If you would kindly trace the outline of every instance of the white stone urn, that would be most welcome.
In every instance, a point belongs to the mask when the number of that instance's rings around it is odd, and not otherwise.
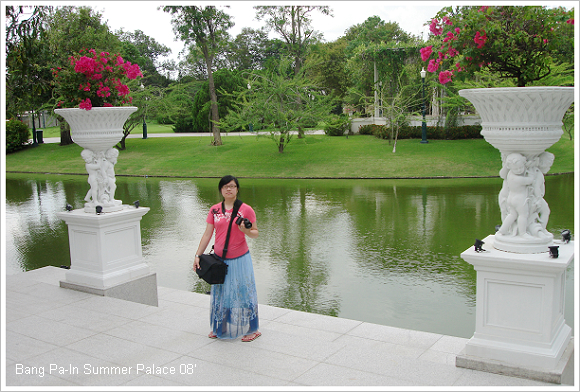
[[[502,168],[499,174],[504,180],[498,199],[501,210],[502,225],[495,236],[494,247],[499,250],[517,253],[539,253],[548,252],[548,246],[553,245],[553,235],[546,230],[550,210],[544,199],[545,188],[544,177],[553,163],[554,156],[545,150],[560,140],[562,133],[562,119],[566,111],[574,100],[574,87],[515,87],[513,88],[491,88],[460,90],[459,95],[466,98],[474,105],[482,120],[482,134],[487,141],[501,152]]]
[[[117,149],[113,148],[123,137],[123,125],[131,114],[139,108],[130,106],[128,107],[94,107],[90,110],[77,108],[55,109],[55,113],[63,117],[70,126],[72,140],[85,149],[80,153],[86,164],[85,166],[89,176],[88,181],[91,187],[85,198],[86,203],[84,210],[88,213],[95,213],[97,205],[101,207],[103,212],[113,212],[123,210],[122,201],[114,199],[116,184],[114,167],[119,153]]]

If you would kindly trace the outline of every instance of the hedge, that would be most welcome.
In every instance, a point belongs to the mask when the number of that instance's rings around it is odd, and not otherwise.
[[[482,128],[481,125],[463,125],[465,126],[441,127],[426,126],[427,139],[451,140],[464,139],[472,139],[483,138],[480,133]],[[391,136],[391,129],[384,125],[368,124],[370,125],[361,125],[358,132],[363,135],[373,135],[378,138],[385,139],[389,139]],[[399,130],[398,139],[422,139],[422,126],[404,126]],[[394,139],[394,134],[392,136]]]

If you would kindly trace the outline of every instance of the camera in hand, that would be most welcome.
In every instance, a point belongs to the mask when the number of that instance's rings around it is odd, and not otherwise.
[[[245,228],[250,229],[252,226],[252,224],[247,218],[237,217],[236,222],[235,220],[236,225],[240,225],[243,221]]]

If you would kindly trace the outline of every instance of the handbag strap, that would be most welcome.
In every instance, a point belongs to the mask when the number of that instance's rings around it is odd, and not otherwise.
[[[229,241],[231,232],[232,224],[235,219],[240,208],[243,203],[240,199],[236,199],[230,219],[230,220],[227,233],[223,251],[222,255],[222,259],[226,260],[226,256],[228,249]],[[226,208],[225,210],[225,204],[222,200],[222,211],[225,217]]]

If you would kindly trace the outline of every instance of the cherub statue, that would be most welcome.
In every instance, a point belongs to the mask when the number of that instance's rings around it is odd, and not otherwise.
[[[99,196],[101,192],[100,183],[102,183],[102,179],[100,171],[102,166],[97,162],[94,152],[88,149],[84,149],[81,153],[81,157],[85,160],[86,164],[85,165],[88,175],[88,181],[90,188],[86,195],[84,200],[90,203],[97,204],[99,201]]]
[[[507,198],[505,198],[505,204],[507,215],[497,233],[505,235],[511,234],[515,236],[522,236],[529,235],[526,230],[530,213],[530,198],[528,194],[528,188],[533,182],[536,177],[530,176],[526,172],[526,158],[522,155],[518,153],[511,153],[505,160],[505,167],[509,170],[506,176],[504,186],[508,189],[503,189],[500,193],[500,204],[502,201],[502,192],[507,194]],[[515,223],[515,227],[511,226]]]
[[[530,175],[535,178],[531,185],[531,195],[532,199],[530,219],[528,230],[534,235],[538,235],[540,233],[548,234],[546,230],[548,221],[550,214],[550,210],[548,204],[544,199],[545,191],[545,181],[544,176],[550,169],[554,161],[554,155],[549,152],[544,152],[534,159],[533,164],[529,171]]]
[[[102,171],[104,175],[105,183],[105,190],[108,194],[109,203],[114,200],[114,196],[116,189],[116,182],[115,175],[114,166],[117,162],[119,152],[116,148],[111,148],[105,152],[104,158],[101,162]]]

